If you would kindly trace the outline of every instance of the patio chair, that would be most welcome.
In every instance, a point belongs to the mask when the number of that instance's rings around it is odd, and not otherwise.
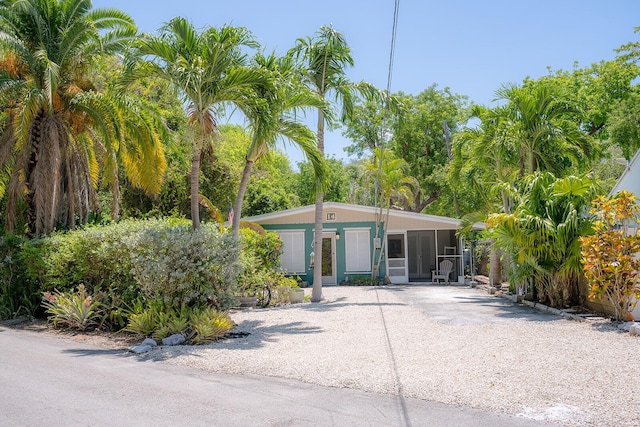
[[[444,280],[448,285],[450,282],[449,276],[453,269],[453,265],[452,261],[448,260],[443,260],[439,265],[439,270],[432,272],[432,281],[436,283],[436,279],[440,284],[440,280]]]

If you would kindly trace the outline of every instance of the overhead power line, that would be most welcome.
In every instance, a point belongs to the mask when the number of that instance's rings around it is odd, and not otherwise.
[[[393,67],[395,48],[398,18],[399,4],[399,0],[395,0],[394,7],[394,12],[392,30],[391,43],[389,59],[388,72],[387,85],[386,87],[387,97],[390,93]]]

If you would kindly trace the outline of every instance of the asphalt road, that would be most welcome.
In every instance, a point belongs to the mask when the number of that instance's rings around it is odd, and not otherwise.
[[[68,339],[35,332],[11,329],[0,326],[0,425],[5,426],[205,426],[494,426],[535,426],[546,425],[530,420],[413,399],[317,386],[296,381],[265,377],[220,375],[160,362],[144,361],[122,350],[103,349]]]

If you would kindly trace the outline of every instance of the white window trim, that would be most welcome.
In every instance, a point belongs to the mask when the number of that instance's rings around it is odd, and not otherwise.
[[[371,227],[348,227],[344,228],[345,250],[345,274],[360,274],[371,273]],[[356,268],[358,269],[349,269],[349,256],[352,252],[349,247],[349,232],[364,232],[365,230],[367,233],[366,244],[366,248],[367,252],[366,261],[368,265],[368,269]],[[362,267],[360,264],[356,267]]]

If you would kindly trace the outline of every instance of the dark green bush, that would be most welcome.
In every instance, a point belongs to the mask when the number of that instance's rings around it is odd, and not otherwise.
[[[33,278],[29,271],[38,268],[42,263],[37,250],[26,238],[14,235],[0,236],[0,321],[24,315],[31,316],[35,314],[39,306],[41,299],[38,281]]]
[[[0,238],[0,318],[8,318],[21,314],[33,314],[41,304],[43,292],[57,292],[72,294],[82,284],[90,294],[99,295],[105,311],[105,325],[118,330],[127,324],[130,310],[135,304],[146,306],[147,302],[161,300],[168,306],[209,306],[224,310],[234,303],[234,294],[238,292],[237,279],[242,276],[239,259],[251,259],[250,267],[242,273],[254,284],[277,286],[285,276],[276,272],[283,244],[275,233],[258,233],[252,230],[242,230],[243,253],[240,257],[238,246],[227,231],[220,231],[217,224],[202,224],[200,230],[193,232],[190,221],[179,219],[152,219],[148,220],[127,220],[119,223],[101,226],[95,225],[78,230],[56,233],[42,239],[30,241],[20,237],[10,236]]]
[[[377,286],[382,284],[381,280],[377,278],[371,278],[370,276],[360,275],[355,276],[349,276],[348,281],[344,281],[339,284],[342,286]]]
[[[99,290],[106,293],[112,293],[129,303],[139,295],[139,287],[132,273],[132,266],[130,254],[126,239],[156,224],[149,221],[128,220],[105,226],[91,226],[85,229],[54,234],[42,241],[41,255],[43,259],[43,268],[39,275],[42,291],[54,291],[67,292],[77,288],[81,284],[94,291]]]

